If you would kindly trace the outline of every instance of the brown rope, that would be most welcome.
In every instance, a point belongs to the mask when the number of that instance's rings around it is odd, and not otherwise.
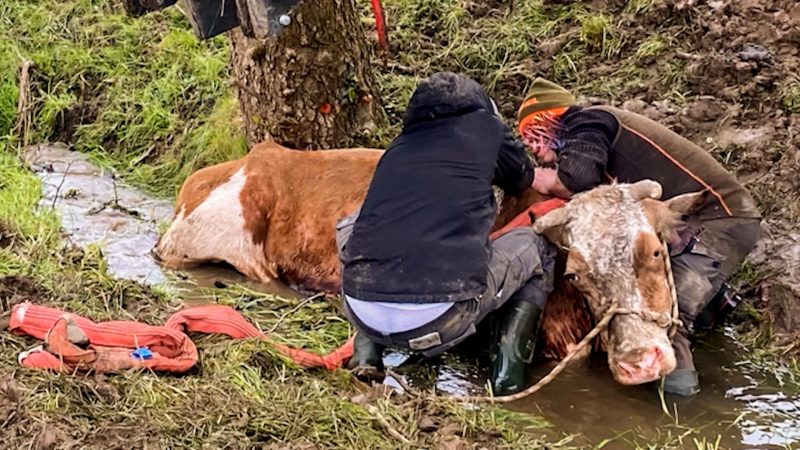
[[[567,364],[599,335],[602,331],[606,329],[613,317],[618,313],[616,307],[612,306],[602,319],[597,324],[548,374],[532,386],[520,392],[511,395],[499,397],[489,396],[474,396],[459,398],[458,400],[463,402],[486,403],[508,403],[519,400],[535,393],[551,382],[563,371]]]
[[[627,308],[619,308],[616,302],[613,302],[603,317],[587,335],[545,376],[532,386],[522,391],[511,395],[498,397],[490,396],[473,396],[458,398],[462,402],[485,403],[508,403],[523,399],[537,392],[552,381],[566,368],[567,364],[601,333],[606,330],[610,322],[616,315],[633,314],[639,315],[642,319],[654,322],[662,328],[670,328],[669,332],[670,338],[681,324],[678,315],[677,295],[673,277],[667,243],[662,241],[662,247],[664,251],[668,285],[672,302],[671,314],[663,322],[664,314],[656,314],[645,311],[634,310]]]
[[[677,297],[677,293],[673,273],[671,267],[671,258],[666,240],[662,240],[662,247],[665,257],[665,267],[667,278],[668,287],[670,291],[670,295],[672,303],[672,325],[668,332],[670,338],[674,336],[678,328],[683,325],[679,319],[679,307]]]

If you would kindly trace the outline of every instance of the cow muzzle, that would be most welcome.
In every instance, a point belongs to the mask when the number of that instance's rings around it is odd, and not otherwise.
[[[668,323],[659,323],[655,321],[646,319],[639,314],[624,314],[615,317],[609,328],[608,343],[608,359],[609,367],[616,381],[625,385],[636,385],[654,381],[672,372],[676,365],[676,357],[669,338],[668,329]]]
[[[609,364],[615,380],[621,384],[628,385],[637,385],[655,381],[675,370],[675,356],[671,346],[653,345],[629,351],[623,354],[613,357],[609,357]]]

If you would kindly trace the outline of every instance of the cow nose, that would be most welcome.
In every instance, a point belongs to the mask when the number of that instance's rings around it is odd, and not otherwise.
[[[616,363],[616,366],[620,380],[627,384],[640,384],[652,381],[660,377],[663,360],[663,353],[659,347],[655,346],[647,349],[637,351],[635,357],[620,358]]]

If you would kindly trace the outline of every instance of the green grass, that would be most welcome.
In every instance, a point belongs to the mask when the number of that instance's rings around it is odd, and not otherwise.
[[[637,15],[638,14],[645,13],[651,9],[659,0],[628,0],[625,6],[624,11],[625,13]]]
[[[580,40],[590,49],[601,54],[603,57],[608,58],[616,55],[620,48],[620,44],[609,16],[603,14],[589,13],[578,13],[576,18],[580,28]]]
[[[33,94],[33,142],[55,138],[68,139],[75,149],[89,153],[141,187],[163,194],[171,194],[190,172],[205,165],[223,161],[243,154],[247,148],[238,122],[236,104],[226,83],[229,76],[227,41],[222,37],[201,43],[194,37],[181,13],[174,8],[135,20],[126,17],[118,4],[96,0],[77,0],[66,2],[4,2],[0,12],[4,25],[0,29],[0,134],[4,135],[14,126],[18,89],[18,66],[25,60],[31,60],[31,87]],[[66,137],[62,133],[66,123],[72,124],[75,131]]]
[[[784,84],[781,90],[782,100],[782,104],[789,113],[800,113],[800,80],[795,79]]]
[[[663,53],[666,48],[666,43],[663,37],[656,35],[652,35],[646,39],[640,44],[635,53],[635,57],[640,60],[642,59],[656,57]]]

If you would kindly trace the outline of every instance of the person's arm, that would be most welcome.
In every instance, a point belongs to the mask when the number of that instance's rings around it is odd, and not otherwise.
[[[557,170],[552,168],[544,168],[538,167],[534,169],[535,175],[532,187],[537,191],[545,195],[563,198],[571,198],[573,194],[570,190],[566,188],[559,178]]]
[[[534,181],[534,171],[527,153],[522,143],[514,137],[510,129],[506,126],[502,124],[503,136],[499,151],[493,184],[501,188],[508,195],[515,196],[532,186]]]
[[[563,147],[558,153],[558,168],[553,173],[541,171],[536,175],[546,178],[539,183],[539,191],[545,194],[565,197],[594,188],[603,182],[612,142],[617,132],[618,126],[616,118],[608,112],[597,110],[581,110],[563,117],[565,129]]]

